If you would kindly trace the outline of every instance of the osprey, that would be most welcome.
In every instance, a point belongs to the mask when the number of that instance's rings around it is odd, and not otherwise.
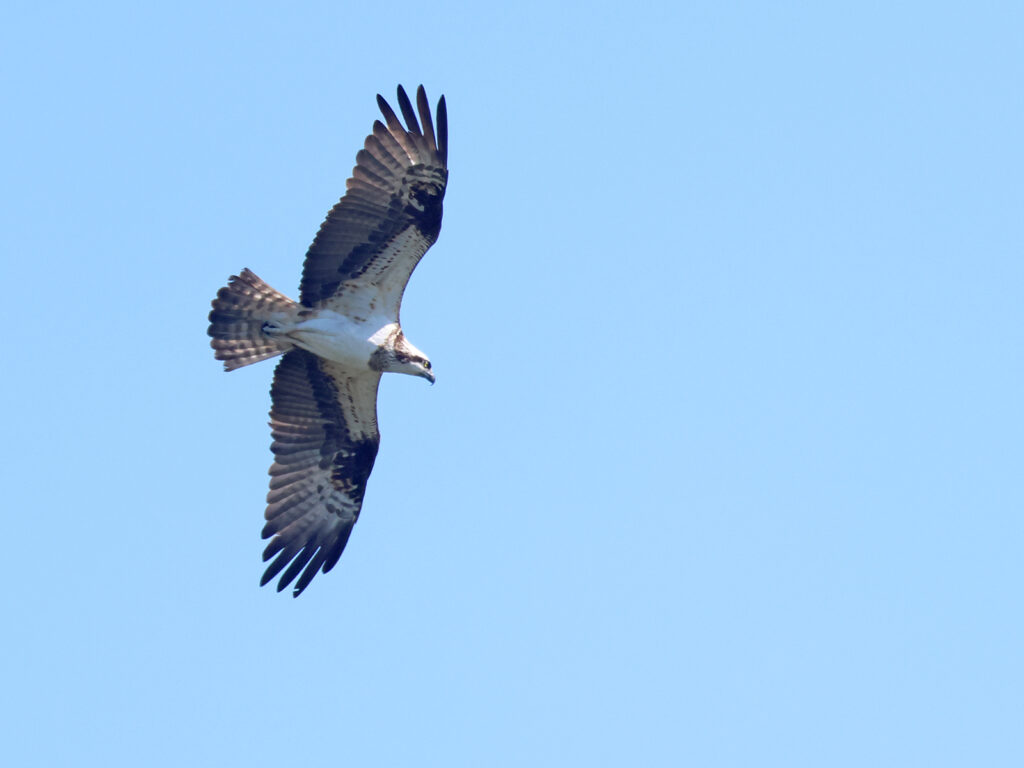
[[[405,127],[385,99],[376,97],[386,124],[376,121],[359,154],[344,196],[328,214],[306,255],[298,303],[279,293],[247,269],[232,277],[213,302],[208,331],[215,356],[229,371],[281,354],[271,388],[272,467],[262,538],[272,538],[262,555],[265,562],[274,558],[260,580],[263,586],[284,570],[276,588],[281,591],[298,577],[292,595],[299,596],[319,571],[328,572],[340,558],[360,512],[367,483],[379,446],[376,406],[379,381],[383,372],[406,373],[434,381],[431,363],[403,334],[399,318],[402,296],[414,268],[439,235],[447,177],[447,116],[444,96],[438,101],[436,134],[424,88],[418,87],[416,111],[402,86],[396,92]]]

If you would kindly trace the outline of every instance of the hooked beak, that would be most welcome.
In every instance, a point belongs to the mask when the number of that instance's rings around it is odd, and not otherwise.
[[[419,375],[426,379],[433,385],[435,382],[435,377],[433,373],[429,371],[424,371]]]

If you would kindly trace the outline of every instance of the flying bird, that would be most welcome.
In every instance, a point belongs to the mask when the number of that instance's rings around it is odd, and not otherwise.
[[[329,572],[339,560],[359,515],[378,448],[377,395],[381,375],[386,372],[410,374],[435,382],[430,359],[406,339],[400,324],[400,302],[414,268],[439,235],[447,180],[447,110],[443,95],[436,106],[436,133],[424,87],[418,87],[415,109],[401,85],[396,94],[405,126],[383,96],[376,99],[385,121],[376,120],[346,184],[346,193],[328,214],[305,257],[298,303],[276,291],[247,268],[230,279],[213,300],[208,331],[216,357],[229,371],[280,355],[271,387],[270,423],[274,456],[262,538],[271,540],[262,554],[267,566],[260,583],[264,586],[283,571],[276,587],[279,592],[296,580],[292,595],[299,596],[319,571]]]

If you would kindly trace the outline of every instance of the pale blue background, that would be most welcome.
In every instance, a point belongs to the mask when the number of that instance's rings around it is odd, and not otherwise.
[[[1024,323],[1024,14],[1019,3],[513,3],[502,5],[392,2],[7,4],[0,24],[4,366],[4,557],[1,743],[9,766],[1024,766],[1022,399]],[[380,392],[383,442],[361,520],[340,565],[297,600],[257,587],[270,437],[266,425],[271,364],[224,375],[205,338],[208,302],[230,274],[246,266],[294,296],[307,243],[339,194],[383,94],[400,82],[449,97],[451,177],[443,236],[413,277],[402,317],[410,338],[433,357],[439,383],[390,376]]]

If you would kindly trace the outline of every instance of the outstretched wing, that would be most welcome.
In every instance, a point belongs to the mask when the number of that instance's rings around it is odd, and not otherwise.
[[[360,511],[367,482],[377,453],[380,438],[375,414],[380,373],[369,372],[355,374],[301,349],[287,352],[277,366],[271,390],[272,406],[270,414],[275,461],[270,470],[271,479],[263,538],[274,537],[263,553],[264,562],[276,556],[261,578],[262,587],[287,566],[277,585],[280,592],[298,576],[293,595],[298,597],[319,571],[328,572],[340,558]]]
[[[347,193],[329,213],[307,253],[301,284],[301,301],[306,307],[325,306],[350,316],[364,317],[375,310],[384,310],[397,320],[403,291],[417,263],[436,240],[440,230],[447,177],[447,112],[443,95],[437,105],[437,133],[434,127],[425,91],[421,85],[417,92],[418,117],[403,87],[398,87],[398,105],[408,127],[404,127],[388,103],[378,94],[377,101],[387,124],[376,121],[347,183]]]

